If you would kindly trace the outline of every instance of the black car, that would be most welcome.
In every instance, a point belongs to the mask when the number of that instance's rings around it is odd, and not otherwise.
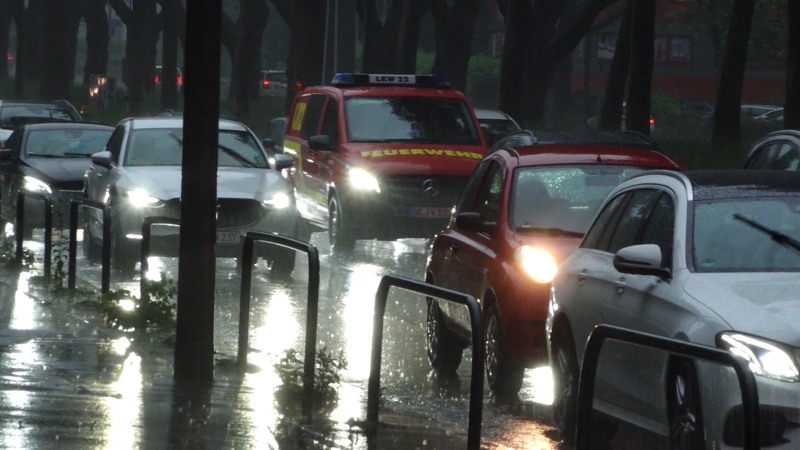
[[[0,100],[0,148],[3,147],[4,143],[15,129],[20,126],[32,123],[53,122],[82,122],[82,118],[79,112],[68,102],[64,100],[59,100],[52,102],[14,101],[6,101]]]
[[[778,170],[800,172],[800,131],[792,130],[781,130],[770,133],[752,146],[743,169],[764,170]]]
[[[5,148],[0,149],[0,220],[11,223],[15,218],[18,192],[23,189],[30,192],[49,195],[53,203],[53,226],[67,226],[70,198],[83,196],[83,185],[84,175],[91,162],[91,155],[103,150],[114,128],[106,125],[83,123],[40,123],[26,125],[16,129],[6,142]],[[42,201],[28,198],[25,203],[25,234],[30,236],[33,229],[43,227],[44,219]]]

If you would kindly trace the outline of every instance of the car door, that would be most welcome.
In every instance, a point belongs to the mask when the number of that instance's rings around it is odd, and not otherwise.
[[[774,170],[780,170],[796,172],[799,170],[800,164],[800,152],[797,146],[789,142],[781,142],[780,146],[777,150],[773,167]]]
[[[109,191],[109,169],[99,166],[95,164],[91,164],[87,169],[84,182],[84,194],[88,199],[102,203],[106,203],[109,199],[107,195]],[[126,126],[122,123],[113,132],[105,149],[112,154],[112,159],[118,166],[121,151],[126,139]],[[102,225],[102,213],[92,208],[86,210],[85,217],[91,218],[89,223],[92,228],[92,232],[93,236],[100,236],[102,233],[99,227]]]
[[[750,170],[768,170],[773,168],[774,162],[778,148],[780,147],[780,143],[772,141],[764,144],[757,148],[752,154],[743,168]]]
[[[339,127],[339,117],[338,102],[335,97],[330,96],[324,109],[321,127],[319,134],[324,135],[329,137],[331,145],[330,150],[313,151],[309,150],[309,166],[315,166],[316,176],[311,179],[307,180],[307,185],[316,192],[325,194],[325,201],[327,204],[327,196],[328,188],[331,184],[335,170],[335,166],[340,163],[336,155],[338,151],[340,138]],[[324,209],[324,221],[328,220],[327,209]]]
[[[10,151],[5,159],[0,160],[0,202],[2,202],[2,216],[3,220],[11,220],[16,214],[15,208],[16,202],[16,193],[21,181],[21,176],[19,173],[19,168],[21,149],[25,129],[21,128],[14,132],[8,139],[5,144],[5,149]]]
[[[324,193],[319,191],[319,184],[315,182],[318,172],[318,167],[316,161],[316,152],[308,149],[308,139],[319,133],[320,121],[327,95],[315,93],[303,95],[296,100],[284,141],[284,152],[296,158],[296,164],[289,172],[289,178],[292,182],[296,190],[296,199],[300,214],[310,220],[321,223],[327,223],[327,187]]]

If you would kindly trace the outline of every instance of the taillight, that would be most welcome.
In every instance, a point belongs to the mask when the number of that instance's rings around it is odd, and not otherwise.
[[[268,81],[270,80],[265,80],[262,82],[263,86],[264,87],[268,87],[270,82]]]
[[[155,77],[155,82],[158,83],[159,81],[159,77],[157,74]]]
[[[8,61],[12,61],[13,60],[13,56],[8,55],[7,58]]]
[[[654,119],[652,118],[650,118],[649,121],[650,124],[654,124]]]
[[[177,76],[177,83],[180,84],[182,83],[182,78],[181,76]]]

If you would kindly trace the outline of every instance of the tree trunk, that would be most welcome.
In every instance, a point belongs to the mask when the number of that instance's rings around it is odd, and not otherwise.
[[[398,73],[412,74],[416,73],[416,60],[421,22],[429,7],[427,1],[415,0],[409,0],[403,3],[405,7],[399,12],[400,16],[397,20],[400,22],[397,28],[398,35],[397,40],[397,47],[394,58],[391,62],[391,72]]]
[[[108,68],[108,55],[109,39],[108,18],[105,9],[105,0],[85,0],[82,14],[86,23],[86,33],[87,55],[84,70],[84,74],[83,85],[86,86],[90,83],[92,75],[106,75]]]
[[[22,24],[17,26],[18,33],[17,58],[15,81],[16,92],[18,96],[24,95],[24,82],[38,80],[41,72],[42,50],[44,43],[44,0],[30,0],[22,15]]]
[[[557,129],[568,128],[575,125],[570,122],[570,118],[574,112],[572,93],[572,79],[573,67],[572,54],[570,53],[561,60],[556,67],[554,75],[553,98],[553,118],[554,124]],[[575,0],[564,0],[562,10],[564,14],[568,14],[575,6]]]
[[[454,1],[450,7],[446,0],[434,0],[431,5],[431,10],[435,24],[435,32],[436,52],[432,72],[446,77],[452,87],[466,93],[469,64],[472,51],[472,44],[476,19],[484,3],[484,0],[466,0]]]
[[[653,70],[656,5],[653,0],[635,0],[633,7],[631,26],[631,36],[635,37],[631,43],[630,69],[628,83],[628,91],[625,124],[627,130],[635,131],[650,136],[650,100]]]
[[[62,0],[44,0],[44,24],[43,68],[40,80],[40,95],[42,99],[49,101],[60,99],[70,99],[70,87],[74,81],[74,69],[77,44],[77,35],[79,19],[75,3]]]
[[[163,20],[162,43],[162,55],[161,86],[161,105],[163,109],[178,109],[177,98],[177,70],[178,51],[177,14],[175,1],[162,2],[162,16]]]
[[[784,116],[784,129],[791,129],[800,130],[800,0],[788,0],[788,44],[786,70],[786,86]]]
[[[0,0],[0,80],[8,77],[8,61],[6,57],[8,53],[11,20],[12,20],[11,0]]]
[[[749,40],[755,3],[755,0],[734,0],[724,59],[720,74],[713,124],[712,146],[716,149],[734,148],[740,150],[741,142],[741,98],[746,66]]]
[[[506,29],[501,60],[501,65],[499,89],[499,109],[509,114],[519,122],[521,122],[524,114],[524,106],[516,97],[525,89],[526,81],[522,75],[527,55],[526,48],[526,30],[531,7],[529,0],[506,0],[507,8],[503,13],[506,24]]]
[[[358,13],[364,23],[365,34],[362,63],[362,71],[368,73],[415,73],[417,45],[421,20],[428,8],[427,3],[422,0],[392,1],[384,22],[381,20],[377,7],[377,0],[358,0]]]
[[[325,3],[317,0],[295,0],[292,4],[294,9],[291,15],[294,19],[291,24],[289,55],[287,61],[287,68],[286,72],[289,86],[289,94],[286,98],[286,106],[287,112],[297,91],[294,88],[296,82],[300,82],[304,86],[312,86],[321,84],[322,64],[324,53],[324,47]]]
[[[267,22],[269,11],[266,0],[240,0],[241,7],[238,19],[237,29],[239,30],[233,67],[232,83],[231,87],[234,93],[236,115],[241,119],[246,118],[249,113],[249,102],[252,97],[258,96],[258,77],[260,69],[263,35]]]
[[[607,82],[602,109],[598,122],[598,130],[605,131],[621,130],[622,126],[622,105],[624,97],[630,63],[631,41],[631,25],[634,0],[627,0],[625,11],[622,17],[616,47]]]

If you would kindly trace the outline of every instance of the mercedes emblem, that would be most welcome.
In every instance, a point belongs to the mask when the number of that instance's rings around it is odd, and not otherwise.
[[[433,179],[426,179],[423,183],[423,194],[428,197],[434,197],[438,195],[440,191],[440,187],[438,182]]]

